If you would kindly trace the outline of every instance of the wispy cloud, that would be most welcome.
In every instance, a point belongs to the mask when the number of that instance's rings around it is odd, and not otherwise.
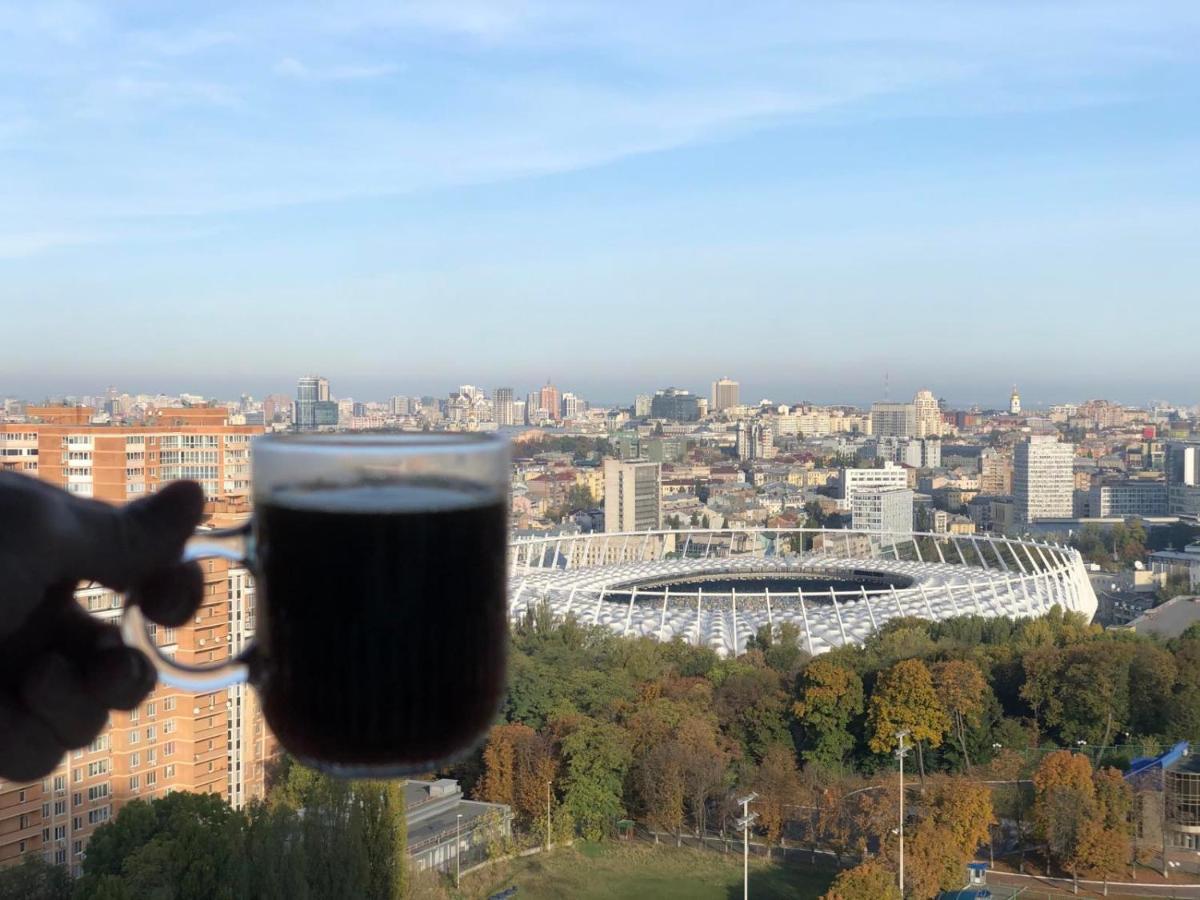
[[[611,4],[580,2],[422,2],[411,3],[279,4],[256,7],[217,3],[133,21],[76,2],[36,9],[0,6],[0,84],[0,108],[37,109],[37,128],[0,124],[0,148],[16,152],[0,169],[0,228],[34,218],[54,231],[95,217],[203,213],[408,192],[591,168],[795,122],[818,124],[827,119],[1004,115],[1132,101],[1199,74],[1189,50],[1200,36],[1200,6],[1163,3],[1150,12],[1113,3],[1080,9],[1038,4],[846,3],[694,7],[688,3],[641,4],[615,11]],[[66,41],[73,51],[53,58]]]
[[[11,260],[24,258],[67,247],[95,243],[102,239],[98,234],[62,232],[27,232],[23,233],[0,233],[0,260]]]
[[[278,76],[306,81],[323,82],[356,81],[379,79],[392,75],[400,71],[400,66],[390,63],[368,64],[352,64],[317,67],[310,66],[293,57],[285,57],[277,62],[271,69]]]

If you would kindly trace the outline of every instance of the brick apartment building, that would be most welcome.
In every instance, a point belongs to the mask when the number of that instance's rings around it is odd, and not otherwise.
[[[222,794],[235,807],[264,794],[266,767],[276,749],[252,690],[244,685],[195,695],[159,684],[135,711],[113,713],[105,730],[89,747],[71,752],[51,775],[40,782],[22,784],[0,781],[0,866],[15,863],[26,853],[41,853],[47,861],[67,866],[78,875],[89,836],[131,799],[160,797],[173,789]],[[263,426],[228,425],[225,410],[205,407],[160,410],[139,426],[91,425],[89,409],[61,407],[28,407],[24,423],[0,423],[0,469],[13,470],[53,483],[79,495],[121,504],[153,492],[162,484],[182,477],[200,481],[209,500],[207,524],[221,528],[244,520],[249,512],[249,441]],[[201,664],[238,654],[254,633],[253,584],[247,569],[216,559],[203,561],[203,600],[192,621],[178,628],[156,628],[155,639],[164,652],[184,663]],[[80,586],[75,598],[94,615],[116,622],[120,615],[121,597],[99,586]]]

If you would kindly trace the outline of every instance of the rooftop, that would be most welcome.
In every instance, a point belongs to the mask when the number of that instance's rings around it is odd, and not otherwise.
[[[1191,625],[1200,621],[1200,596],[1181,596],[1172,599],[1152,609],[1130,622],[1124,627],[1141,635],[1151,634],[1166,638],[1178,637]]]

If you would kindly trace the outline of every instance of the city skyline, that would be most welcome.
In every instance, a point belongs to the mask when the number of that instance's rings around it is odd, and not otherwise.
[[[260,400],[273,394],[294,398],[298,373],[278,379],[256,379],[246,382],[209,378],[169,378],[165,382],[149,379],[140,384],[123,377],[114,384],[95,385],[86,389],[78,385],[90,383],[90,379],[57,379],[48,383],[65,385],[57,390],[20,390],[23,379],[0,380],[0,397],[36,402],[65,397],[103,396],[110,387],[128,395],[199,395],[209,400],[232,401],[245,394]],[[855,396],[835,393],[819,395],[800,386],[786,392],[757,393],[762,384],[733,378],[740,383],[742,405],[755,406],[765,399],[780,405],[856,406],[867,411],[876,402],[911,403],[918,390],[928,389],[949,408],[1008,409],[1013,383],[998,379],[983,399],[959,399],[952,392],[939,392],[932,381],[914,381],[912,389],[891,379],[881,382],[876,396],[866,393]],[[462,384],[476,384],[490,393],[497,388],[511,388],[516,398],[524,398],[526,389],[535,392],[548,383],[545,378],[527,383],[502,377],[492,380],[457,378],[439,381],[424,379],[400,385],[390,381],[328,375],[331,397],[367,402],[385,402],[395,396],[443,398]],[[1044,398],[1018,384],[1024,410],[1045,410],[1052,405],[1079,403],[1101,398],[1133,407],[1148,407],[1156,403],[1187,408],[1200,405],[1200,397],[1173,396],[1171,391],[1158,396],[1133,396],[1130,391],[1103,392],[1086,388]],[[685,382],[665,377],[657,382],[632,382],[624,392],[589,389],[587,382],[552,378],[555,388],[572,392],[594,406],[631,407],[637,394],[650,394],[674,386],[706,398],[706,385],[722,376],[710,376],[708,381]],[[261,389],[250,389],[251,383],[267,386]],[[1185,392],[1177,386],[1173,394]],[[211,383],[213,390],[202,389]]]
[[[1199,11],[1183,3],[1082,10],[1025,6],[763,7],[685,16],[670,7],[640,8],[616,22],[601,5],[424,5],[338,9],[203,7],[116,9],[83,4],[0,14],[0,190],[0,293],[10,331],[29,337],[70,328],[89,348],[82,359],[73,341],[16,341],[0,360],[3,391],[56,393],[85,378],[106,384],[126,376],[180,385],[194,378],[206,392],[280,389],[300,368],[335,372],[356,394],[434,388],[470,360],[480,380],[537,385],[546,371],[570,372],[584,393],[611,401],[664,374],[704,395],[713,374],[695,367],[695,343],[706,341],[752,393],[862,402],[879,398],[883,373],[914,389],[936,365],[964,403],[999,404],[1000,383],[1019,379],[1032,403],[1099,394],[1134,402],[1169,396],[1190,378],[1190,330],[1156,328],[1153,367],[1127,344],[1128,327],[1148,313],[1165,322],[1187,319],[1198,265],[1189,237],[1200,226],[1195,115]],[[529,334],[536,320],[550,339]]]

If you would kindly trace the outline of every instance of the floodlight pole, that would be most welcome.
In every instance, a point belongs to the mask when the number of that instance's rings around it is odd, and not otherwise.
[[[744,888],[743,899],[748,900],[748,846],[749,830],[754,818],[749,812],[749,803],[758,798],[757,793],[752,792],[736,801],[743,805],[743,815],[737,824],[743,829],[744,857],[743,864]]]
[[[459,887],[461,874],[461,822],[462,814],[456,814],[456,849],[455,853],[456,865],[456,870],[455,885],[456,891]]]
[[[898,749],[894,752],[899,761],[900,783],[899,806],[899,828],[898,869],[899,889],[902,898],[904,894],[904,827],[905,823],[904,808],[904,758],[911,749],[906,747],[904,741],[909,732],[904,729],[895,733],[898,740]]]

